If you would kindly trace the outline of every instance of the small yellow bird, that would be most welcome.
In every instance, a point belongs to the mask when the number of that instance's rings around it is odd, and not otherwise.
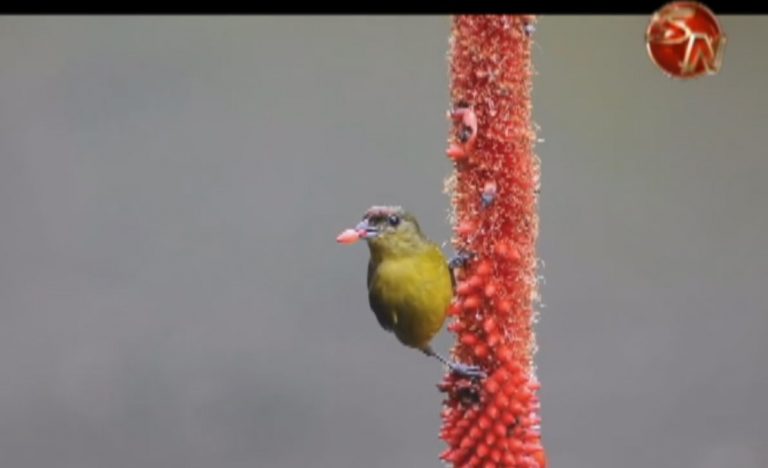
[[[434,351],[430,343],[443,326],[448,308],[453,297],[455,281],[448,262],[439,247],[424,236],[415,217],[398,206],[373,206],[367,210],[362,220],[355,228],[343,231],[337,238],[338,243],[350,244],[362,239],[366,239],[370,252],[367,279],[369,303],[380,325],[386,330],[393,332],[402,344],[420,350],[429,356],[435,357],[450,368],[454,373],[475,379],[485,375],[478,367],[465,365],[449,361]]]

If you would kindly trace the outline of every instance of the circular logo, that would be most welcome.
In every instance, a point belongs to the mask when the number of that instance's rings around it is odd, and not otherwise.
[[[699,76],[717,74],[721,65],[725,37],[713,12],[701,3],[685,1],[676,1],[666,5],[652,15],[650,22],[646,31],[646,44],[651,60],[667,75],[677,78],[694,78]]]

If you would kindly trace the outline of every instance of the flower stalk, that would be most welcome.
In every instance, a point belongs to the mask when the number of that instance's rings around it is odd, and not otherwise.
[[[538,389],[533,358],[536,348],[533,326],[536,318],[537,281],[535,244],[538,232],[537,197],[539,184],[539,162],[534,152],[536,137],[531,118],[532,38],[535,16],[458,15],[453,18],[450,57],[451,97],[454,106],[448,115],[453,124],[445,154],[454,162],[454,170],[446,186],[451,198],[454,233],[453,246],[460,253],[454,263],[457,282],[455,299],[448,313],[454,318],[448,328],[457,336],[453,352],[455,360],[482,367],[488,376],[483,379],[470,379],[449,372],[439,387],[446,395],[440,436],[449,446],[440,457],[450,465],[458,467],[546,467],[547,463],[541,440]]]

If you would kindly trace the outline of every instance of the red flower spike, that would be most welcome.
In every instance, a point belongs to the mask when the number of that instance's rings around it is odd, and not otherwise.
[[[452,111],[448,156],[454,160],[451,200],[455,220],[453,246],[458,251],[470,251],[476,254],[461,269],[457,287],[458,305],[450,310],[456,321],[448,327],[457,335],[457,343],[452,352],[456,360],[480,366],[489,377],[468,387],[467,381],[449,374],[444,380],[448,395],[461,395],[470,388],[474,392],[471,404],[463,404],[460,399],[447,398],[445,405],[451,410],[442,416],[444,427],[440,434],[448,445],[444,460],[455,467],[544,468],[546,464],[539,427],[538,384],[534,374],[532,355],[534,349],[533,320],[537,277],[535,244],[538,236],[538,215],[536,210],[539,167],[533,148],[536,138],[531,120],[532,44],[529,32],[536,17],[524,15],[458,15],[453,17],[450,67]],[[457,164],[471,159],[472,164]]]

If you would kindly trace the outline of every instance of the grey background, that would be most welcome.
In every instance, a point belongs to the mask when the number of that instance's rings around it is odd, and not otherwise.
[[[441,182],[451,169],[443,153],[448,128],[447,17],[3,17],[0,22],[0,464],[3,468],[236,467],[437,467],[441,367],[380,331],[367,305],[363,282],[368,249],[335,245],[335,234],[357,221],[370,203],[402,203],[418,214],[431,238],[446,242],[450,234]],[[719,467],[760,468],[768,466],[768,343],[767,285],[768,113],[768,23],[765,17],[722,17],[729,41],[720,75],[687,83],[667,79],[649,62],[642,39],[648,17],[541,17],[536,36],[535,118],[546,141],[537,147],[543,162],[540,253],[545,263],[538,357],[545,442],[554,468]],[[437,347],[446,351],[451,342],[444,334]]]

